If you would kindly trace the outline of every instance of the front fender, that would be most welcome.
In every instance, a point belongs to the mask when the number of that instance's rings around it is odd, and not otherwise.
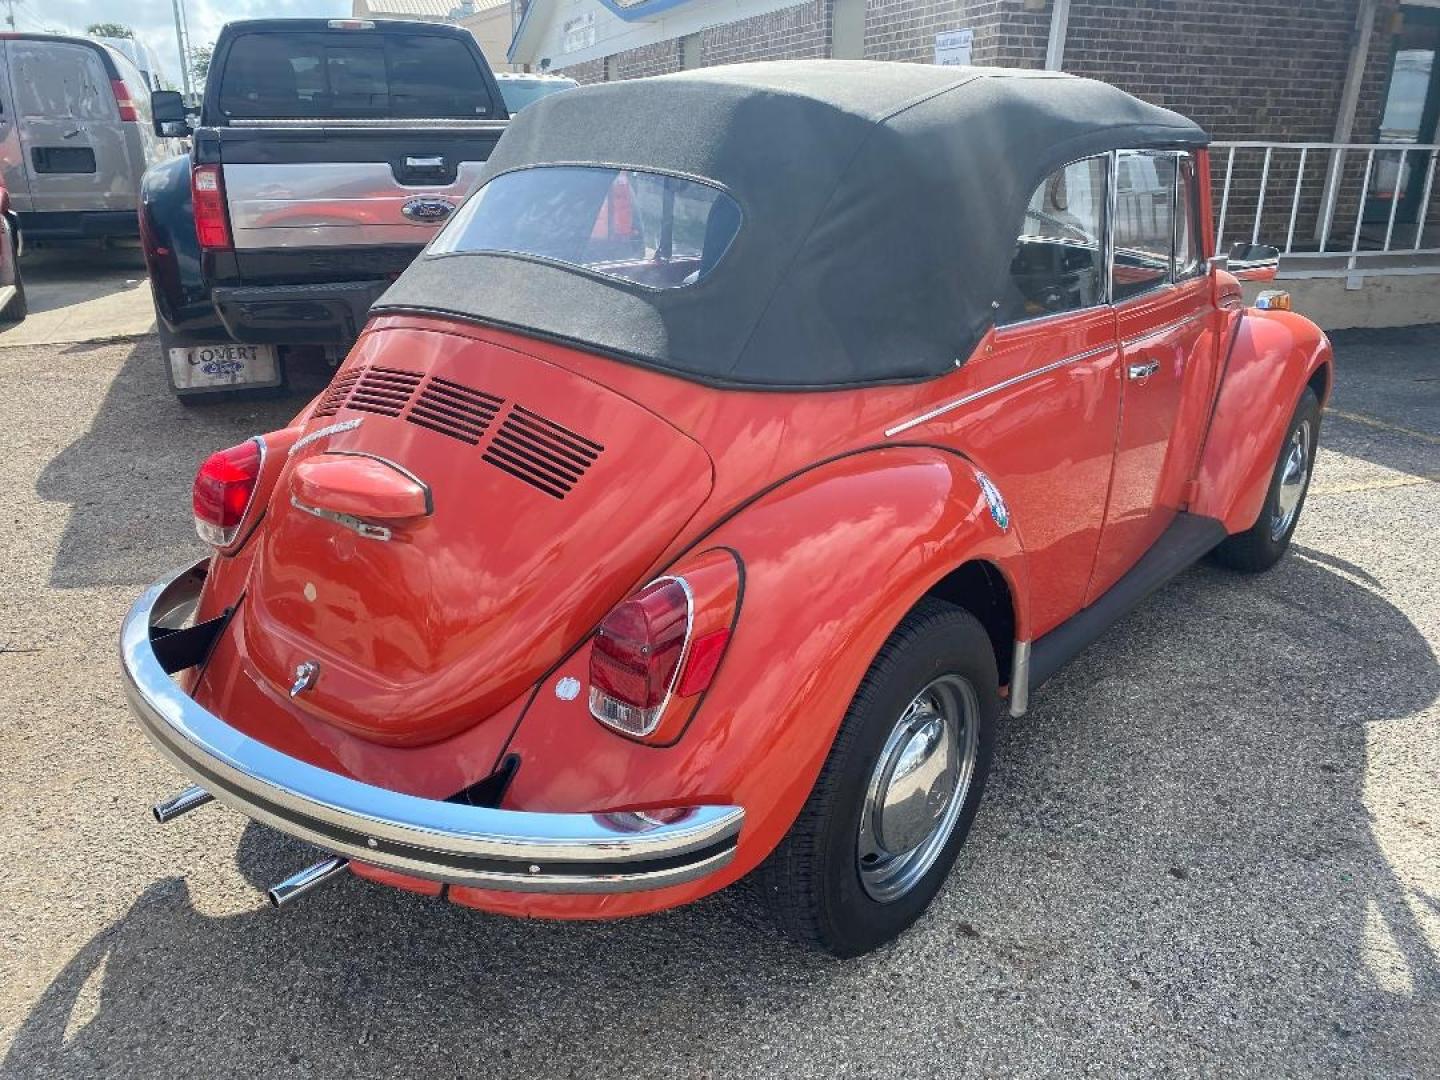
[[[1218,518],[1232,535],[1251,528],[1261,512],[1285,431],[1300,395],[1320,367],[1332,364],[1332,347],[1324,334],[1312,321],[1291,312],[1249,309],[1240,315],[1201,457],[1190,513]]]
[[[739,555],[744,567],[744,598],[731,642],[711,688],[685,734],[672,747],[648,747],[617,736],[589,716],[583,694],[567,703],[556,692],[566,675],[588,682],[588,644],[577,651],[542,683],[508,750],[522,759],[505,805],[535,810],[568,807],[638,808],[722,795],[745,808],[746,818],[734,863],[704,880],[653,892],[599,897],[517,897],[452,888],[452,899],[494,910],[554,917],[611,917],[652,911],[693,900],[739,878],[759,864],[787,832],[813,787],[850,700],[882,644],[907,611],[947,572],[974,558],[997,566],[1017,599],[1028,595],[1023,553],[1014,529],[998,525],[969,461],[933,447],[895,446],[863,451],[823,464],[771,490],[713,529],[691,552],[727,547]],[[685,556],[672,569],[683,573]]]

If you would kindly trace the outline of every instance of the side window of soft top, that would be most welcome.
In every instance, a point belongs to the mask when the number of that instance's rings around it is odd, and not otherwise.
[[[1104,232],[1107,201],[1108,155],[1100,155],[1069,164],[1048,176],[1036,189],[1028,203],[1010,267],[1009,281],[999,304],[997,323],[1004,325],[1105,303]]]

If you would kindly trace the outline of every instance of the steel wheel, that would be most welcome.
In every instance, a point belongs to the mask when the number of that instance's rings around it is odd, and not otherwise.
[[[1311,426],[1309,420],[1304,420],[1293,431],[1284,454],[1275,512],[1271,518],[1270,538],[1277,541],[1284,537],[1293,525],[1308,484],[1310,473]]]
[[[860,822],[857,846],[857,867],[864,890],[875,901],[886,904],[907,894],[930,871],[952,834],[974,777],[979,745],[979,703],[972,683],[955,674],[933,680],[903,709],[880,754],[869,783]]]

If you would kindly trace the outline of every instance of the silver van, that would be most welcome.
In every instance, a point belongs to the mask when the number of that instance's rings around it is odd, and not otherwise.
[[[157,137],[151,124],[149,87],[131,59],[95,40],[46,34],[6,34],[0,42],[0,172],[27,242],[38,240],[138,236],[139,179],[150,165],[178,152],[178,143]]]

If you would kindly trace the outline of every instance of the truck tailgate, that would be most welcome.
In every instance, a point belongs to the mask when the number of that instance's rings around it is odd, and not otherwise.
[[[342,128],[274,123],[217,131],[234,243],[237,251],[334,247],[422,246],[477,185],[483,165],[503,129],[503,123],[476,123],[431,129],[360,123]]]
[[[421,247],[477,184],[483,162],[461,162],[451,183],[401,183],[387,162],[317,163],[309,164],[225,164],[223,171],[234,242],[236,249],[404,244]]]

